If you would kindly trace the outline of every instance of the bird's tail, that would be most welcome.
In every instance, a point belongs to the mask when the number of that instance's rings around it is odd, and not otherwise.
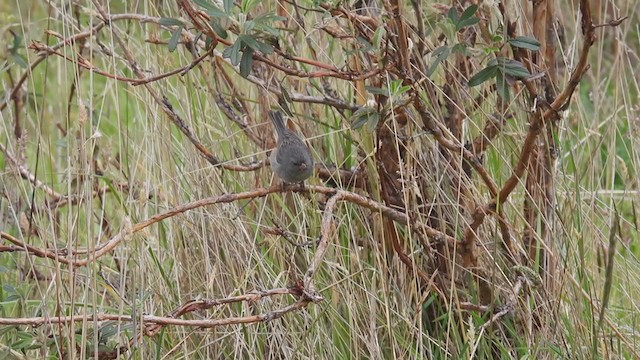
[[[278,137],[280,137],[284,134],[286,127],[286,125],[283,117],[281,112],[277,111],[269,111],[269,116],[275,128],[278,135]]]

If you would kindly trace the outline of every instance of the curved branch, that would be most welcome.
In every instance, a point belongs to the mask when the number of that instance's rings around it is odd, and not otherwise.
[[[107,241],[97,246],[91,251],[85,251],[88,255],[84,258],[78,259],[73,256],[62,256],[60,252],[31,246],[7,233],[0,232],[1,237],[35,255],[40,257],[47,258],[77,267],[86,266],[101,257],[109,253],[121,243],[126,240],[133,234],[163,220],[194,209],[210,205],[234,202],[240,200],[264,197],[270,194],[286,191],[318,193],[329,195],[338,195],[335,201],[348,201],[372,211],[376,211],[398,223],[412,226],[413,230],[419,230],[439,241],[445,241],[451,244],[457,242],[454,238],[424,224],[412,224],[405,213],[399,211],[375,201],[368,197],[351,192],[322,186],[308,186],[302,187],[295,185],[275,185],[268,188],[259,188],[251,191],[214,196],[185,204],[155,215],[139,223],[132,225],[124,223],[122,231]],[[76,254],[84,253],[81,249]],[[328,236],[323,231],[323,236]]]

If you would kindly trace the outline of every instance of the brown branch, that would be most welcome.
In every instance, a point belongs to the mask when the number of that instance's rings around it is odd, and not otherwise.
[[[169,77],[176,74],[183,76],[192,69],[209,56],[211,55],[211,51],[207,51],[207,52],[193,60],[191,63],[183,67],[161,74],[143,79],[138,79],[132,83],[135,86],[144,84],[160,80],[164,78]]]
[[[244,171],[247,169],[253,170],[253,166],[234,165],[230,165],[222,163],[201,143],[197,139],[191,130],[183,120],[174,110],[168,99],[164,95],[160,95],[149,83],[144,83],[143,85],[151,96],[162,109],[169,118],[190,141],[204,158],[211,164],[215,166],[219,166],[225,169],[235,171]],[[115,27],[111,27],[112,31],[112,35],[122,50],[127,63],[134,74],[140,79],[145,79],[145,76],[139,68],[132,54],[126,45],[119,36]],[[94,0],[93,2],[101,16],[102,20],[110,24],[112,23],[112,18],[102,7],[98,1]]]
[[[337,190],[325,205],[321,226],[321,238],[313,259],[307,269],[303,280],[305,295],[311,300],[315,302],[323,300],[322,296],[318,294],[312,282],[313,277],[323,260],[332,234],[334,212],[339,201],[348,201],[381,213],[390,219],[402,224],[408,224],[408,219],[405,214],[381,204],[373,200],[354,193],[342,190]],[[439,241],[443,240],[452,245],[457,241],[453,238],[439,231],[424,224],[412,224],[415,230],[420,230],[435,238]],[[423,272],[415,267],[410,259],[406,255],[402,260],[412,271],[416,271],[419,277],[423,280],[429,281],[428,276]],[[402,250],[399,253],[403,254]]]
[[[20,163],[9,151],[1,142],[0,144],[0,152],[4,153],[6,158],[12,165],[16,167],[21,177],[26,180],[30,182],[35,188],[40,188],[51,197],[53,201],[55,201],[64,198],[65,196],[55,191],[55,190],[36,178],[29,170],[26,166]]]
[[[483,154],[487,149],[494,139],[498,136],[501,131],[505,121],[509,119],[513,118],[513,114],[509,114],[503,117],[501,114],[490,114],[487,119],[484,127],[480,134],[471,142],[470,149],[474,155],[479,156]]]
[[[629,18],[629,16],[623,16],[623,17],[616,19],[610,21],[606,23],[594,25],[593,26],[594,29],[602,27],[615,27],[619,26],[622,22]]]
[[[289,92],[288,94],[291,101],[295,102],[328,105],[340,110],[347,110],[356,111],[360,108],[357,104],[352,104],[337,98],[329,96],[318,97],[302,94],[295,92]],[[275,86],[269,85],[264,80],[253,75],[249,75],[246,79],[255,84],[278,96],[282,96],[282,92],[280,88]],[[213,52],[219,57],[230,66],[233,66],[228,59],[222,58],[222,54],[216,51]]]
[[[58,56],[72,63],[77,66],[81,67],[90,71],[96,74],[119,81],[131,83],[135,83],[140,81],[140,79],[128,78],[117,75],[101,70],[95,66],[91,64],[91,62],[83,57],[79,54],[76,53],[77,59],[71,58],[71,57],[61,53],[44,44],[37,41],[33,41],[28,47],[30,49],[36,51],[40,53],[53,54]]]
[[[330,77],[350,81],[355,81],[368,79],[374,77],[395,66],[395,62],[391,61],[383,67],[371,69],[363,72],[347,72],[325,71],[306,72],[294,69],[274,62],[263,56],[258,54],[254,54],[253,58],[281,71],[287,75],[302,78],[323,78]]]
[[[595,28],[592,22],[591,10],[588,0],[580,0],[580,9],[582,16],[581,23],[582,33],[584,38],[578,62],[571,74],[568,84],[565,88],[556,98],[545,113],[545,118],[558,117],[557,112],[565,108],[569,104],[572,94],[589,67],[588,62],[588,58],[589,50],[595,41]]]
[[[485,330],[490,326],[506,315],[513,312],[517,303],[518,297],[523,287],[526,282],[524,276],[518,276],[517,280],[512,289],[507,303],[502,306],[501,310],[496,313],[485,323],[481,327],[481,331]]]
[[[338,201],[343,199],[343,197],[336,194],[326,202],[321,225],[321,238],[312,261],[309,265],[304,276],[303,282],[304,284],[304,290],[306,297],[315,302],[323,300],[322,296],[316,292],[315,288],[312,282],[312,278],[320,265],[328,248],[333,220],[333,214],[337,205]]]
[[[178,319],[171,317],[166,317],[150,315],[143,315],[134,317],[129,315],[111,314],[92,314],[65,316],[18,318],[0,318],[0,325],[14,326],[21,325],[26,325],[35,327],[47,324],[66,324],[74,322],[88,322],[111,321],[129,322],[140,321],[144,324],[156,324],[162,326],[168,325],[207,328],[211,328],[226,325],[243,324],[247,324],[270,321],[281,317],[287,313],[307,307],[309,300],[301,299],[293,304],[261,314],[241,317],[231,317],[223,319],[189,320]]]
[[[7,233],[0,231],[0,238],[8,241],[12,243],[22,250],[42,258],[48,258],[53,259],[62,263],[69,265],[74,262],[60,255],[67,251],[58,252],[39,248],[29,245]]]
[[[28,68],[19,79],[15,84],[9,93],[10,95],[4,99],[15,99],[22,86],[28,77],[32,72],[44,59],[51,54],[44,54],[39,54],[37,58],[30,64]],[[104,24],[99,24],[89,29],[74,35],[66,39],[51,47],[51,49],[56,50],[62,47],[72,43],[78,40],[83,39],[92,35],[104,27]],[[6,100],[0,103],[0,111],[4,110],[7,104]]]
[[[274,52],[281,57],[291,61],[302,63],[327,70],[328,71],[316,71],[308,72],[302,71],[277,63],[258,53],[253,53],[252,58],[257,61],[262,62],[285,73],[286,75],[303,78],[320,78],[331,77],[351,81],[363,80],[377,75],[387,70],[390,66],[389,64],[379,69],[372,69],[361,73],[355,72],[344,72],[340,71],[333,65],[323,63],[316,60],[303,58],[298,56],[291,56],[278,49],[274,49]],[[231,41],[219,38],[213,34],[208,24],[203,24],[198,20],[202,17],[210,20],[208,15],[194,10],[187,1],[179,1],[180,7],[186,10],[186,14],[192,21],[197,29],[214,37],[216,41],[227,46],[232,46]]]
[[[546,111],[542,113],[538,110],[533,115],[529,126],[529,130],[517,164],[511,176],[500,191],[498,198],[493,200],[496,205],[504,203],[519,181],[527,166],[533,147],[535,141],[541,130],[542,124],[544,120],[557,118],[559,111],[567,106],[574,91],[583,75],[588,69],[588,56],[589,50],[595,41],[594,29],[591,18],[591,11],[587,0],[581,0],[580,8],[582,15],[582,29],[584,37],[584,43],[579,56],[579,61],[571,75],[569,82],[561,94],[560,93]]]
[[[4,98],[11,100],[15,99],[23,84],[32,73],[35,68],[46,58],[52,54],[48,53],[40,53],[37,57],[29,66],[28,68],[18,80],[9,92],[9,96]],[[105,27],[106,23],[100,23],[79,33],[73,35],[65,39],[50,47],[53,50],[57,50],[65,46],[75,43],[75,42],[92,36]],[[159,24],[161,18],[137,14],[118,14],[111,16],[110,21],[132,20],[136,20],[143,24],[149,22]],[[3,100],[0,104],[0,111],[4,110],[7,104],[6,100]]]
[[[437,123],[434,117],[427,109],[420,97],[416,97],[413,103],[421,118],[425,126],[427,131],[430,131],[439,144],[450,151],[455,154],[462,154],[463,158],[468,161],[473,168],[479,175],[493,196],[498,195],[498,188],[492,178],[485,169],[476,155],[467,149],[462,144],[457,144],[447,139]]]
[[[343,17],[347,19],[355,25],[362,24],[372,29],[376,29],[383,25],[376,19],[370,16],[362,15],[349,11],[342,6],[334,7],[330,6],[332,5],[325,3],[321,3],[320,7],[330,12],[332,16]]]
[[[539,107],[532,116],[530,123],[528,132],[515,168],[512,174],[500,190],[497,196],[492,199],[486,206],[477,208],[473,216],[474,220],[465,231],[465,242],[469,242],[475,235],[476,231],[482,223],[487,213],[493,212],[506,201],[519,182],[527,167],[534,147],[535,142],[542,129],[543,121],[550,119],[555,119],[559,117],[558,112],[568,106],[571,97],[582,77],[589,67],[587,62],[589,50],[595,41],[594,27],[591,18],[591,11],[587,0],[581,0],[580,5],[582,16],[582,30],[584,38],[584,42],[580,52],[578,63],[572,73],[569,82],[565,88],[548,107],[543,114]],[[526,81],[524,83],[532,86],[530,82]]]
[[[296,185],[288,185],[284,187],[280,185],[275,185],[269,188],[260,188],[246,192],[221,195],[203,199],[182,205],[162,213],[157,214],[144,221],[133,225],[125,223],[121,231],[106,242],[100,244],[90,251],[77,250],[75,254],[88,253],[86,257],[78,259],[74,256],[64,257],[60,252],[33,247],[4,232],[0,232],[3,238],[20,247],[24,248],[30,253],[40,257],[47,258],[78,267],[84,266],[109,253],[133,234],[163,220],[191,210],[205,206],[223,203],[229,203],[245,199],[264,197],[270,194],[286,191],[318,193],[329,195],[339,195],[338,199],[350,202],[373,211],[379,212],[384,216],[401,224],[409,225],[414,229],[423,232],[439,241],[444,241],[452,245],[456,242],[454,238],[424,224],[412,224],[404,213],[379,203],[370,198],[348,191],[320,186],[306,186],[302,188]]]
[[[413,76],[412,65],[410,61],[409,48],[408,42],[409,40],[408,36],[402,16],[402,11],[401,7],[403,2],[399,2],[398,0],[392,0],[384,2],[385,6],[391,15],[392,20],[396,33],[394,39],[397,43],[397,54],[399,58],[400,70],[403,75],[403,79],[408,83],[413,82]]]
[[[76,195],[68,196],[64,196],[53,201],[48,201],[46,205],[49,210],[54,210],[67,205],[76,205],[81,203],[86,199],[90,197],[92,198],[96,197],[101,196],[113,190],[110,186],[105,186],[97,190],[94,190],[90,196]]]
[[[189,313],[196,311],[208,310],[213,307],[223,305],[244,302],[256,302],[266,297],[278,295],[292,295],[298,297],[302,296],[302,291],[296,285],[288,288],[279,288],[262,291],[254,291],[250,293],[222,299],[206,300],[191,300],[186,303],[166,316],[166,318],[170,318],[175,319]],[[286,313],[303,307],[307,305],[310,301],[301,298],[300,301],[286,307],[273,311],[268,312],[264,315],[245,317],[246,319],[251,318],[262,319],[253,322],[265,321],[269,321],[280,317]],[[156,335],[167,324],[155,323],[145,328],[145,335],[150,336]]]

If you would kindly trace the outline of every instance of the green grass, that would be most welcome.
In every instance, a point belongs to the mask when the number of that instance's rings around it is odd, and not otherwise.
[[[330,246],[313,281],[325,300],[266,323],[224,325],[209,329],[169,325],[157,334],[132,341],[141,331],[140,322],[83,322],[32,327],[28,324],[0,326],[0,353],[11,358],[62,358],[61,349],[77,349],[74,358],[83,358],[133,342],[122,358],[155,359],[245,358],[408,359],[634,358],[638,355],[640,277],[637,212],[639,155],[638,58],[640,51],[635,1],[616,4],[629,18],[618,27],[598,29],[588,71],[559,123],[553,216],[546,218],[557,263],[555,291],[528,286],[515,297],[514,311],[486,327],[494,312],[459,310],[462,303],[480,304],[480,292],[471,270],[452,260],[437,266],[437,256],[424,246],[425,241],[402,225],[394,224],[405,251],[420,270],[438,268],[434,283],[450,300],[445,304],[392,252],[381,216],[350,202],[340,203],[335,212]],[[18,113],[25,137],[16,140],[13,127],[16,119],[13,101],[0,113],[0,142],[15,156],[23,149],[25,168],[58,194],[83,196],[83,202],[52,210],[46,206],[51,196],[22,178],[5,153],[0,151],[0,230],[36,247],[71,250],[95,248],[127,227],[172,208],[204,198],[269,186],[274,181],[268,167],[251,172],[228,171],[207,162],[142,86],[131,86],[84,70],[78,78],[72,63],[52,54],[33,71],[24,86],[24,105]],[[0,318],[51,317],[95,313],[165,316],[192,299],[217,299],[288,286],[302,280],[320,237],[325,198],[321,194],[277,193],[253,200],[202,207],[169,218],[126,238],[111,253],[80,269],[18,251],[0,253]],[[219,110],[213,90],[230,103],[235,97],[215,71],[226,71],[251,111],[245,119],[258,136],[271,139],[270,126],[261,111],[277,104],[277,96],[240,77],[228,66],[207,61],[186,73],[151,83],[151,87],[165,96],[195,136],[213,155],[231,165],[266,159],[266,149],[253,142]],[[426,206],[434,206],[431,215],[460,239],[470,216],[462,211],[472,200],[484,205],[490,198],[486,187],[475,175],[466,185],[472,195],[459,201],[450,178],[456,172],[440,154],[436,140],[413,118],[400,135],[408,135],[403,162],[401,191],[416,222],[428,223]],[[350,129],[348,111],[342,113],[326,105],[295,103],[293,124],[310,139],[315,160],[349,169],[365,163],[372,199],[381,200],[374,128]],[[17,53],[30,64],[37,54],[25,48],[34,40],[53,45],[59,41],[43,32],[50,29],[66,37],[98,22],[89,0],[73,10],[53,1],[49,10],[42,2],[0,1],[3,44],[12,44],[11,30],[24,39]],[[192,55],[182,46],[170,53],[166,46],[145,41],[155,38],[168,41],[171,34],[154,23],[114,22],[144,73],[153,76],[191,63]],[[500,251],[500,228],[492,216],[480,227],[479,264],[496,296],[487,305],[498,311],[509,301],[517,276]],[[519,97],[510,110],[516,113],[489,147],[482,163],[500,188],[511,174],[528,127],[528,105]],[[297,56],[313,58],[304,36],[315,46],[318,61],[342,69],[351,61],[341,43],[312,25],[321,23],[322,13],[302,12],[309,33],[287,36],[281,46]],[[192,312],[180,318],[189,320],[220,319],[265,314],[296,302],[295,296],[279,295]],[[82,54],[102,71],[134,78],[110,32],[104,28]],[[325,84],[350,103],[358,101],[354,83],[337,79],[299,79],[276,72],[276,80],[293,92],[319,96]],[[175,2],[110,2],[110,12],[179,18]],[[522,181],[502,208],[514,231],[514,240],[521,249],[526,221],[521,209],[526,196]],[[1,97],[24,72],[6,45],[0,53]],[[467,118],[465,140],[473,139],[496,108],[497,96],[491,95],[478,111]],[[560,3],[569,44],[580,39],[577,9]],[[606,278],[606,264],[615,209],[619,215],[619,231],[611,279]],[[611,285],[604,321],[599,329],[600,309],[607,283]],[[444,72],[439,68],[433,78],[436,90],[443,92]],[[602,9],[595,9],[598,24],[615,17]],[[447,112],[436,104],[428,104],[440,120]],[[58,50],[75,59],[78,45]],[[91,196],[92,191],[107,185],[112,190],[101,196]],[[275,226],[284,230],[290,239],[272,234]],[[461,248],[441,256],[454,260]],[[257,66],[258,75],[269,77],[271,72]],[[566,49],[566,57],[573,62],[576,54]],[[265,2],[264,9],[275,9],[275,2]],[[102,51],[97,40],[117,56]],[[323,185],[316,176],[309,183]],[[522,9],[510,9],[525,18]],[[318,70],[305,64],[300,70]],[[299,5],[316,7],[310,0]]]

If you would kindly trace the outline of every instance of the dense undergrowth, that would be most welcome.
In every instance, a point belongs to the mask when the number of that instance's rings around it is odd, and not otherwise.
[[[0,3],[2,31],[0,120],[0,353],[11,358],[402,358],[533,358],[638,358],[638,302],[640,279],[636,207],[638,196],[638,59],[640,43],[636,2],[534,2],[458,1],[437,4],[425,1],[185,1],[4,1]],[[289,126],[305,136],[318,166],[306,186],[281,186],[269,170],[267,156],[275,143],[266,113],[274,108],[289,115]]]

